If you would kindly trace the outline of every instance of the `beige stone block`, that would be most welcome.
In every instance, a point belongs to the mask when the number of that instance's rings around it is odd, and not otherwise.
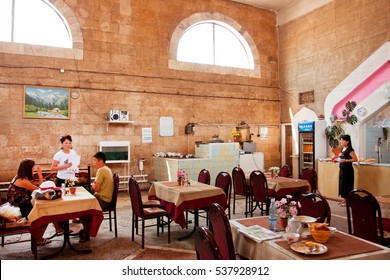
[[[334,4],[329,4],[331,5],[327,5],[320,9],[316,12],[314,12],[314,28],[315,32],[314,34],[316,38],[325,36],[334,33],[335,29],[335,15]]]

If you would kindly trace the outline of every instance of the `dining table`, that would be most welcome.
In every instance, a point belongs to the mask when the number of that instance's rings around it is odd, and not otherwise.
[[[327,248],[320,253],[309,253],[309,254],[294,250],[291,248],[299,248],[288,243],[284,237],[285,231],[279,224],[276,232],[280,235],[272,239],[258,240],[250,237],[245,233],[247,229],[254,226],[258,226],[268,230],[268,216],[257,217],[231,220],[230,220],[233,242],[237,253],[244,258],[251,260],[342,260],[340,259],[350,260],[354,259],[365,260],[373,259],[378,260],[390,260],[390,248],[371,242],[337,230],[323,245]],[[309,230],[306,228],[299,241],[304,243],[308,241],[316,242],[311,236]]]
[[[33,238],[36,240],[43,236],[45,227],[43,226],[50,223],[57,222],[62,223],[64,230],[64,240],[61,248],[56,253],[41,257],[43,259],[48,259],[56,256],[62,252],[65,249],[66,245],[72,250],[79,253],[92,253],[91,249],[78,249],[73,246],[70,241],[71,233],[69,227],[69,220],[81,218],[85,226],[89,231],[90,236],[96,237],[101,223],[103,219],[103,213],[99,203],[94,195],[93,195],[83,187],[76,187],[76,192],[73,194],[63,194],[60,198],[52,200],[34,199],[32,200],[33,208],[29,214],[28,219],[30,223],[30,232]]]
[[[268,191],[268,196],[276,198],[274,199],[279,200],[287,195],[293,195],[294,199],[299,198],[301,194],[311,191],[311,185],[307,180],[294,178],[284,177],[272,177],[268,174],[265,174],[267,179]],[[247,184],[250,185],[249,176],[250,178],[250,173],[245,173],[246,179]]]
[[[184,228],[188,225],[185,216],[185,211],[194,211],[194,226],[191,232],[185,236],[179,237],[179,240],[183,240],[191,236],[199,225],[199,210],[207,208],[213,203],[219,203],[225,210],[227,207],[227,200],[224,192],[221,188],[191,180],[187,186],[180,185],[175,181],[158,181],[152,183],[148,193],[148,199],[155,199],[159,200],[169,214],[171,219]]]

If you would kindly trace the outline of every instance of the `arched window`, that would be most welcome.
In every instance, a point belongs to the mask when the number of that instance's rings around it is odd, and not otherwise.
[[[191,26],[184,33],[179,42],[177,54],[177,60],[180,61],[232,67],[248,69],[254,69],[253,55],[249,46],[245,39],[234,29],[234,28],[220,21],[208,20],[206,21],[202,21]]]
[[[209,73],[226,74],[251,77],[260,77],[260,60],[256,45],[251,37],[243,27],[231,18],[219,13],[204,12],[194,14],[180,22],[177,26],[172,35],[169,52],[169,68],[177,70],[205,72]]]
[[[64,0],[0,0],[0,46],[1,52],[24,55],[30,55],[78,59],[83,59],[83,41],[81,29],[76,16],[72,10]]]
[[[0,36],[0,40],[7,42],[22,43],[67,48],[72,48],[72,38],[69,27],[66,21],[59,11],[51,4],[43,0],[2,0],[0,3],[0,19],[1,23]]]

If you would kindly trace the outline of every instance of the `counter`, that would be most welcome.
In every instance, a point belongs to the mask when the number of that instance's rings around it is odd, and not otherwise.
[[[390,194],[389,177],[390,179],[390,164],[367,164],[353,163],[355,179],[354,182],[354,188],[367,190],[375,196],[381,196]],[[325,162],[319,161],[318,164],[318,189],[322,195],[328,198],[339,199],[338,192],[338,180],[339,168],[338,163]]]
[[[176,174],[178,169],[182,169],[189,173],[189,179],[196,181],[199,173],[204,167],[210,171],[211,179],[211,184],[214,184],[217,174],[222,171],[231,172],[234,167],[238,165],[239,161],[239,143],[210,143],[208,144],[201,144],[195,147],[195,158],[185,158],[153,157],[154,176],[156,181],[173,181],[177,179]]]

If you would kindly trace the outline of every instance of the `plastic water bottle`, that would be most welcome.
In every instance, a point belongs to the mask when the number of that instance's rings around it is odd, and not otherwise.
[[[277,229],[277,210],[275,206],[275,198],[272,198],[271,200],[269,212],[269,229],[273,231],[276,231]]]
[[[65,196],[66,194],[66,190],[65,183],[62,183],[61,186],[62,196]]]

